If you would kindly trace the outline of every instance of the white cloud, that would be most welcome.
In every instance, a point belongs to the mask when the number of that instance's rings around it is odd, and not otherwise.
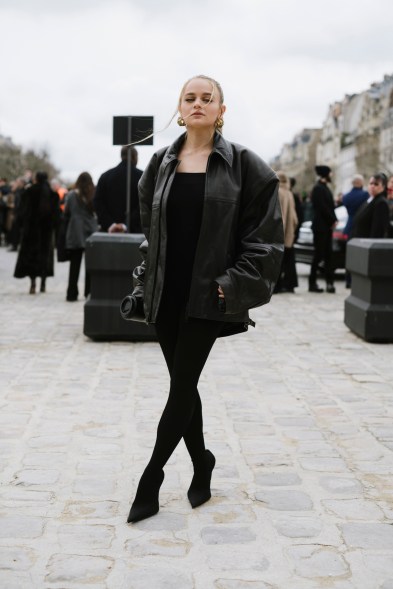
[[[0,0],[0,17],[2,24],[2,48],[8,49],[2,72],[2,89],[0,93],[0,132],[25,145],[46,145],[66,178],[74,179],[85,168],[97,179],[100,173],[118,162],[118,148],[111,145],[113,115],[154,115],[156,130],[164,127],[175,110],[178,92],[185,79],[196,73],[205,73],[219,79],[225,91],[227,107],[225,135],[232,140],[247,145],[269,160],[300,128],[322,125],[329,103],[348,93],[358,92],[393,70],[393,60],[388,49],[391,36],[389,28],[393,13],[392,0],[331,0],[327,8],[309,0],[260,0],[170,1],[148,0],[143,2],[114,0],[110,3],[86,0],[31,1],[15,0],[10,4]],[[140,148],[141,167],[145,166],[153,151],[177,137],[179,130],[175,123],[168,130],[155,138],[155,146]]]

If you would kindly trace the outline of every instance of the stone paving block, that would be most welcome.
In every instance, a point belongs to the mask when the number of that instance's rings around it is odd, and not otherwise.
[[[152,531],[160,531],[164,530],[168,532],[174,532],[186,529],[187,527],[187,517],[181,514],[168,512],[165,512],[164,506],[155,517],[140,521],[135,524],[128,524],[131,529],[136,529]]]
[[[244,527],[235,527],[209,526],[211,527],[206,527],[201,530],[201,537],[204,544],[242,544],[255,541],[257,535],[250,528]]]
[[[260,573],[269,569],[270,563],[268,559],[264,553],[263,546],[255,543],[245,545],[237,544],[233,545],[225,544],[208,545],[209,549],[207,555],[208,567],[214,571],[242,571],[242,576],[246,576],[248,571],[256,571],[258,577],[260,577]]]
[[[303,457],[298,459],[301,466],[304,470],[316,471],[321,472],[348,472],[348,468],[345,463],[341,458],[319,457]]]
[[[81,525],[71,524],[60,525],[57,531],[58,539],[61,548],[64,548],[66,552],[71,550],[90,551],[96,549],[101,549],[110,548],[115,535],[115,527],[107,525],[93,525],[85,524]]]
[[[23,515],[5,515],[0,517],[0,538],[7,539],[29,539],[41,537],[44,530],[45,520],[42,518]]]
[[[242,523],[250,523],[254,522],[256,518],[255,514],[250,506],[243,505],[229,504],[224,505],[216,504],[213,505],[207,504],[198,512],[198,516],[201,523],[206,524],[206,523],[219,524]]]
[[[393,577],[391,577],[391,578],[384,581],[381,586],[381,589],[393,589]]]
[[[84,584],[90,584],[99,582],[107,578],[115,562],[113,558],[84,555],[68,554],[55,554],[50,557],[46,570],[45,581],[49,583],[76,583],[80,584],[82,578]]]
[[[322,488],[328,491],[332,492],[336,494],[347,494],[358,496],[363,494],[364,490],[362,486],[357,479],[350,478],[339,477],[331,477],[322,477],[319,479],[319,483]]]
[[[4,570],[19,571],[26,571],[30,569],[35,562],[37,557],[35,553],[32,549],[19,547],[19,546],[12,547],[8,546],[2,546],[0,550],[0,581]]]
[[[289,538],[311,538],[319,536],[323,528],[323,524],[321,519],[314,517],[307,517],[291,516],[287,515],[273,520],[273,524],[279,534]]]
[[[298,511],[311,510],[313,507],[313,503],[311,497],[303,491],[276,490],[274,491],[269,491],[257,492],[255,495],[256,500],[262,503],[270,510],[287,511]]]
[[[272,473],[261,473],[256,475],[255,480],[256,484],[260,486],[293,486],[300,485],[302,481],[298,474],[295,472],[274,472]]]
[[[214,587],[216,589],[277,589],[276,586],[271,585],[266,583],[262,581],[234,579],[216,579]]]
[[[385,523],[347,523],[340,526],[342,531],[344,540],[349,547],[357,547],[365,549],[378,550],[393,550],[393,526]]]
[[[25,486],[36,485],[51,485],[55,484],[58,480],[60,476],[60,472],[58,470],[40,469],[26,469],[15,473],[14,478],[12,484]]]
[[[80,477],[75,480],[72,488],[74,493],[84,495],[90,497],[98,497],[105,498],[113,496],[116,488],[116,481],[114,480],[101,478],[97,479]]]
[[[114,516],[118,515],[121,503],[113,501],[90,501],[71,501],[67,502],[63,511],[63,515],[68,519],[96,519],[100,520],[113,518]]]
[[[36,467],[49,468],[58,467],[64,464],[67,458],[66,453],[58,453],[50,452],[46,453],[42,452],[35,453],[29,453],[25,455],[22,461],[22,464],[27,467]]]
[[[67,447],[71,441],[71,437],[67,435],[48,435],[46,436],[37,436],[33,437],[29,440],[28,445],[32,448],[42,448],[45,450],[49,450],[54,447],[56,450],[60,447]]]
[[[349,567],[342,555],[336,549],[314,546],[295,546],[287,549],[287,553],[293,563],[294,570],[297,574],[307,578],[313,578],[317,577],[330,579],[329,578],[342,576],[348,574],[350,571]]]
[[[352,520],[363,520],[367,521],[374,520],[380,520],[384,519],[384,514],[381,508],[371,501],[360,499],[333,499],[322,501],[322,504],[327,511],[327,512],[332,513],[343,519]]]
[[[162,534],[158,536],[145,538],[145,537],[127,540],[125,544],[125,550],[131,558],[143,558],[149,556],[158,556],[168,558],[185,558],[192,548],[192,544],[185,540],[178,539],[167,534]]]
[[[149,566],[135,566],[124,574],[123,583],[120,589],[194,589],[195,585],[192,575],[185,571],[180,566],[178,570],[171,566],[154,566],[153,563]]]

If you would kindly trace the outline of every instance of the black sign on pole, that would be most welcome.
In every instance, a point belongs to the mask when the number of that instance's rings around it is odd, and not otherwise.
[[[141,142],[144,138],[153,133],[153,116],[113,116],[113,145],[127,145],[125,144],[141,141],[138,145],[153,145],[153,136]],[[129,130],[129,123],[131,127]]]
[[[138,142],[137,147],[145,145],[153,145],[153,137],[147,137],[153,133],[153,116],[113,116],[113,145],[126,145]],[[129,147],[127,155],[127,197],[126,220],[128,231],[130,230],[131,212],[131,176],[132,172],[131,159],[131,150]]]

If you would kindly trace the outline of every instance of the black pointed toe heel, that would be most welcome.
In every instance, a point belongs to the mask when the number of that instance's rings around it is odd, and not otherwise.
[[[216,461],[214,456],[210,450],[205,450],[204,461],[202,464],[195,467],[194,474],[192,481],[187,494],[192,507],[195,508],[208,501],[211,497],[211,492],[210,487],[212,472],[214,468]]]
[[[128,516],[127,523],[134,523],[150,517],[159,512],[159,491],[165,476],[163,470],[161,470],[153,475],[144,473],[140,480],[135,498]]]

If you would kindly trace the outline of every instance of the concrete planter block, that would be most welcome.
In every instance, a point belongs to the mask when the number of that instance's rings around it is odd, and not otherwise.
[[[352,239],[347,243],[346,262],[346,268],[352,275],[351,293],[345,302],[345,311],[344,320],[346,325],[355,333],[367,341],[374,342],[393,342],[393,239]]]
[[[154,328],[143,323],[122,320],[119,309],[121,300],[132,291],[132,269],[141,263],[141,256],[138,248],[144,239],[144,234],[112,234],[96,232],[86,242],[85,260],[86,266],[91,278],[91,294],[84,307],[84,334],[93,340],[104,341],[152,341],[157,339]]]

